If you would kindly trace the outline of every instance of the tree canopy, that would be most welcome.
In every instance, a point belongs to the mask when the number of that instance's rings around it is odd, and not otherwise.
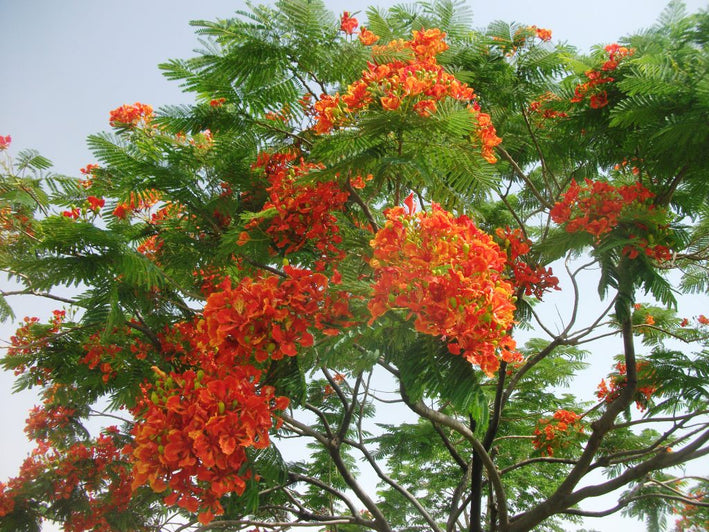
[[[41,298],[57,306],[48,322],[26,316],[0,363],[16,375],[16,390],[34,389],[43,402],[28,414],[26,433],[37,445],[16,476],[0,484],[0,531],[39,530],[43,520],[59,521],[66,530],[285,530],[306,527],[336,532],[567,530],[583,518],[623,513],[646,520],[650,529],[704,530],[709,525],[708,480],[695,464],[709,453],[709,318],[686,304],[685,296],[709,290],[709,11],[687,14],[681,2],[671,2],[654,27],[581,56],[572,46],[553,43],[550,29],[500,22],[476,31],[465,3],[442,0],[334,15],[318,0],[281,0],[222,20],[193,22],[206,48],[194,58],[172,60],[159,67],[194,97],[194,104],[158,108],[138,101],[110,111],[109,130],[87,139],[96,159],[76,176],[56,175],[47,159],[29,149],[10,156],[11,138],[0,136],[0,268],[21,287],[0,295],[0,318],[13,320],[12,297],[20,293]],[[587,502],[617,493],[616,505],[591,512]],[[599,382],[588,379],[593,370],[608,375]]]

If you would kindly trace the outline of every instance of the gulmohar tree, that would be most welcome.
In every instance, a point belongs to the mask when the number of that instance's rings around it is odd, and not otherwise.
[[[672,3],[652,29],[581,56],[570,46],[552,44],[550,30],[499,22],[476,32],[463,5],[443,0],[357,14],[330,14],[319,1],[286,0],[220,21],[195,23],[207,49],[195,58],[162,64],[165,74],[196,95],[191,106],[124,105],[109,114],[112,131],[88,138],[96,158],[77,178],[53,175],[47,160],[29,150],[9,158],[10,137],[0,137],[5,165],[2,176],[2,269],[22,285],[1,299],[5,319],[14,293],[32,294],[58,306],[49,323],[26,317],[1,363],[17,375],[17,389],[35,388],[44,402],[29,414],[26,432],[37,444],[17,476],[0,485],[0,530],[37,530],[42,519],[58,520],[68,530],[284,530],[303,525],[331,531],[481,531],[565,530],[582,517],[625,512],[660,528],[673,513],[679,530],[704,530],[707,524],[706,482],[692,462],[709,453],[709,319],[678,307],[682,294],[706,292],[709,251],[709,13],[686,14],[681,3]],[[583,510],[589,499],[620,492],[617,504],[604,511]],[[576,375],[589,365],[609,375],[599,383]],[[75,287],[74,297],[57,294],[63,286]],[[88,419],[104,420],[100,432]]]

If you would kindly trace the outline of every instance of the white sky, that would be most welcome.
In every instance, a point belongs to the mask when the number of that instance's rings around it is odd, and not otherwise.
[[[77,176],[80,168],[93,161],[85,142],[87,135],[108,129],[108,112],[122,104],[140,101],[155,106],[190,102],[192,97],[181,94],[178,85],[163,78],[156,64],[171,58],[189,58],[200,45],[188,22],[195,19],[227,18],[246,4],[241,1],[213,0],[127,0],[113,1],[81,0],[0,0],[0,134],[13,136],[11,152],[33,147],[53,161],[57,172]],[[593,44],[614,42],[624,35],[652,25],[666,4],[664,0],[596,0],[581,2],[565,0],[499,0],[468,1],[472,8],[475,26],[481,28],[494,20],[513,21],[551,29],[555,41],[566,41],[585,52]],[[28,410],[35,402],[31,393],[11,395],[12,374],[0,373],[0,426],[3,430],[0,446],[0,481],[13,476],[30,448],[22,431]],[[377,2],[327,0],[327,5],[335,12],[364,10],[370,4],[386,7],[396,3],[390,0]],[[602,532],[618,530],[621,525],[628,532],[645,530],[641,523],[611,520],[590,522],[586,525]],[[47,302],[34,300],[18,308],[18,319],[26,314],[45,316],[55,307]],[[685,1],[690,13],[709,6],[707,0]],[[9,324],[0,326],[0,339],[6,340],[15,328]]]

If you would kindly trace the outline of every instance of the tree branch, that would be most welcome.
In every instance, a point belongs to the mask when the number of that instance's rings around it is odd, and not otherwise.
[[[380,479],[392,487],[411,503],[432,529],[437,532],[443,532],[431,515],[423,507],[414,495],[383,472],[371,454],[365,446],[351,440],[345,440],[345,443],[359,450],[365,458]]]
[[[478,454],[492,484],[499,504],[500,522],[503,528],[507,526],[508,522],[507,505],[504,490],[499,474],[486,449],[469,428],[459,421],[427,406],[421,401],[412,402],[401,385],[401,393],[406,403],[414,412],[428,420],[450,428],[460,434],[468,440],[477,454]]]
[[[496,149],[508,163],[509,162],[517,176],[524,181],[528,188],[541,204],[548,209],[552,209],[553,205],[543,197],[529,178],[522,170],[509,153],[499,144]]]

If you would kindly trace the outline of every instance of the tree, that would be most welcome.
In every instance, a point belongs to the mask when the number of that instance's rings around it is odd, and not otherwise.
[[[367,28],[347,12],[338,18],[317,1],[293,0],[244,12],[234,19],[195,23],[208,47],[199,57],[162,64],[165,74],[195,94],[195,104],[158,110],[139,102],[110,112],[111,131],[88,138],[96,158],[79,179],[51,174],[49,162],[32,151],[8,156],[9,137],[0,137],[6,165],[2,175],[2,268],[23,287],[1,295],[3,318],[13,315],[7,299],[19,291],[61,304],[48,324],[26,317],[1,363],[17,374],[17,389],[37,388],[44,402],[29,414],[27,433],[38,445],[17,476],[0,485],[1,530],[37,530],[42,518],[63,522],[66,530],[283,530],[305,525],[340,531],[560,530],[580,517],[625,512],[662,528],[669,513],[679,512],[678,529],[699,530],[706,526],[706,479],[677,469],[708,454],[709,319],[680,311],[681,294],[706,292],[709,225],[707,219],[708,12],[686,15],[681,4],[672,2],[654,28],[584,56],[552,42],[545,28],[495,23],[484,32],[472,31],[466,7],[447,0],[366,12]],[[624,488],[616,506],[600,512],[584,510],[585,501]],[[607,367],[608,377],[597,385],[576,377],[586,366]],[[604,305],[595,313],[589,282],[595,282]],[[569,310],[559,318],[548,311],[556,302]],[[57,295],[62,286],[77,287],[74,297]],[[87,420],[107,419],[99,432]]]

